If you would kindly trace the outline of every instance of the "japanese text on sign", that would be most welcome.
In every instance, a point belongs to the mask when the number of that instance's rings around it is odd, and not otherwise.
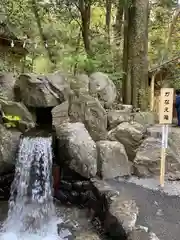
[[[170,124],[172,123],[173,107],[174,90],[173,88],[162,88],[161,91],[160,102],[159,119],[160,124]]]

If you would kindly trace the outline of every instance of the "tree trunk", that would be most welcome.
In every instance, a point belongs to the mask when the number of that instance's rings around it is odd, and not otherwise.
[[[92,54],[90,44],[89,34],[90,28],[90,22],[91,6],[91,1],[89,0],[79,0],[79,8],[81,16],[82,26],[82,36],[84,44],[85,50],[88,56],[91,56]]]
[[[109,45],[110,43],[110,33],[111,19],[111,15],[112,5],[112,1],[110,0],[106,0],[106,28],[108,40]]]
[[[128,73],[129,71],[131,76],[132,94],[132,103],[134,107],[139,107],[143,110],[147,110],[148,102],[147,92],[148,80],[148,61],[147,57],[148,51],[148,14],[149,0],[132,0],[132,4],[129,9],[128,40]]]
[[[116,45],[119,45],[119,42],[122,36],[121,34],[122,32],[123,21],[123,17],[124,9],[122,4],[122,0],[119,0],[118,3],[118,4],[116,12],[116,18],[115,23],[113,27],[114,29],[114,33],[116,41]]]
[[[174,30],[174,28],[180,15],[180,6],[178,6],[178,7],[175,11],[172,17],[172,20],[169,26],[167,39],[166,43],[166,47],[167,51],[170,51],[171,53],[171,40],[172,34]]]
[[[131,84],[130,71],[129,73],[130,67],[129,68],[130,63],[128,58],[129,56],[129,51],[128,53],[129,47],[128,31],[129,29],[129,11],[128,6],[125,6],[124,9],[124,38],[123,55],[123,76],[122,93],[123,103],[126,104],[131,104],[131,88],[132,88]]]
[[[48,57],[51,62],[51,63],[55,64],[55,60],[54,60],[50,50],[48,46],[45,46],[46,42],[47,44],[47,39],[43,31],[43,29],[41,23],[40,17],[38,12],[38,8],[36,0],[31,0],[32,2],[32,9],[36,20],[40,35],[41,38],[43,43],[44,43],[44,46],[47,52]]]

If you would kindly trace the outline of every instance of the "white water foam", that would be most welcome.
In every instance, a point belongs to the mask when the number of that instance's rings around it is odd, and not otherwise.
[[[16,167],[14,180],[11,187],[11,196],[9,202],[9,207],[8,216],[3,225],[3,228],[0,234],[0,240],[56,240],[62,239],[57,233],[57,223],[62,222],[62,219],[57,220],[55,212],[55,207],[53,203],[52,190],[52,157],[52,138],[48,137],[44,138],[40,137],[33,138],[29,137],[23,137],[21,140],[16,161]]]

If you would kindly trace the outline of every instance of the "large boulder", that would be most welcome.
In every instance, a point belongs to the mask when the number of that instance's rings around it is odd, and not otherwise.
[[[120,192],[115,190],[109,185],[105,182],[97,179],[91,179],[91,181],[94,187],[93,192],[97,199],[98,200],[102,202],[102,207],[97,200],[97,205],[96,205],[98,213],[102,216],[101,218],[103,221],[103,226],[105,230],[106,233],[113,239],[128,239],[126,238],[128,234],[128,233],[134,229],[139,211],[135,201],[130,198],[123,190]]]
[[[72,122],[83,122],[84,124],[94,141],[103,140],[107,139],[107,114],[105,110],[97,99],[91,96],[84,94],[76,94],[72,95],[71,96],[69,100],[69,116]]]
[[[11,170],[15,163],[16,152],[18,148],[21,133],[15,130],[11,131],[7,130],[3,125],[0,125],[0,174],[1,174],[7,171]]]
[[[76,76],[71,80],[70,85],[71,89],[75,91],[77,91],[83,93],[89,93],[89,79],[88,75],[84,74],[80,74]]]
[[[90,80],[89,85],[90,93],[94,95],[97,95],[100,101],[103,101],[106,107],[111,107],[116,98],[117,94],[117,91],[115,86],[112,80],[105,74],[101,72],[96,72],[90,75]]]
[[[148,138],[144,140],[138,149],[134,161],[135,174],[139,176],[140,177],[146,177],[159,176],[160,170],[161,149],[161,140],[157,138],[149,137]],[[165,176],[170,180],[179,180],[180,178],[180,165],[179,156],[180,155],[175,152],[173,147],[169,146],[167,150],[166,159]]]
[[[78,122],[76,123],[65,123],[59,126],[56,130],[56,132],[58,139],[59,144],[58,145],[58,149],[61,154],[59,159],[60,163],[64,162],[69,165],[70,168],[78,173],[83,176],[89,178],[95,176],[97,172],[97,156],[96,145],[95,143],[90,136],[83,123]]]
[[[115,128],[108,132],[108,139],[112,141],[118,141],[123,144],[126,150],[129,159],[131,162],[135,158],[136,152],[136,150],[139,146],[142,140],[144,135],[145,129],[142,125],[135,122],[131,123],[127,122],[124,122],[120,124]]]
[[[130,175],[130,164],[129,164],[127,155],[124,147],[121,143],[114,141],[99,141],[98,143],[97,141],[98,160],[97,164],[98,168],[98,173],[102,178],[107,179],[111,179],[117,177],[127,176]]]
[[[53,126],[55,126],[55,128],[59,128],[57,127],[60,126],[62,123],[70,121],[69,120],[68,112],[69,106],[69,105],[68,101],[66,101],[57,106],[53,108],[51,112],[52,112],[52,116]]]
[[[21,74],[16,82],[16,92],[19,92],[20,98],[24,103],[26,106],[33,107],[52,107],[58,105],[66,100],[67,100],[69,92],[70,92],[70,87],[68,82],[65,76],[59,72],[55,72],[55,73],[47,75],[48,76],[43,75],[29,74]]]
[[[5,100],[13,101],[14,99],[14,89],[15,81],[16,81],[15,77],[13,73],[1,73],[0,76],[0,98],[4,99]]]
[[[128,112],[124,110],[109,110],[108,113],[107,118],[108,116],[108,129],[110,130],[114,128],[119,125],[119,124],[123,122],[127,122],[130,121],[130,112]]]
[[[35,122],[35,117],[33,117],[29,111],[23,103],[11,101],[7,101],[0,99],[1,110],[3,111],[5,115],[9,115],[16,116],[20,117],[20,119],[28,124],[29,123],[33,125],[33,126],[35,125],[34,120]]]

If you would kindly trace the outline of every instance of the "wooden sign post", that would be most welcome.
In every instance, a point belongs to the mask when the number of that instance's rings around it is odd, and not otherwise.
[[[165,167],[166,150],[168,146],[168,125],[172,123],[173,107],[174,89],[172,88],[162,88],[161,91],[160,101],[159,116],[159,123],[162,124],[162,139],[161,154],[160,173],[160,183],[161,187],[164,187],[164,183]]]

